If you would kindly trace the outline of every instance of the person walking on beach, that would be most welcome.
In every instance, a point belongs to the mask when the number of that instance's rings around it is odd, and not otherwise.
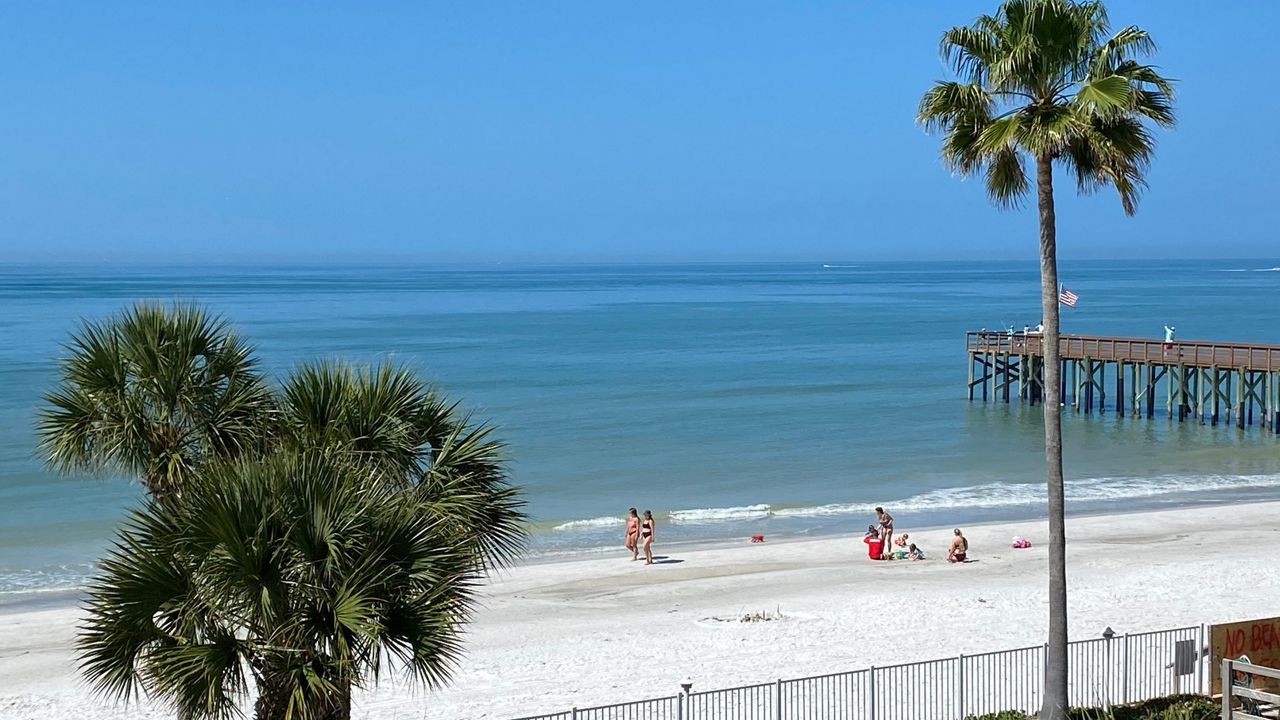
[[[654,537],[654,521],[650,510],[645,510],[641,524],[641,538],[643,547],[643,551],[646,559],[645,564],[653,564],[653,556],[651,547]]]
[[[639,519],[636,507],[629,508],[629,513],[626,523],[625,547],[633,553],[632,561],[638,560],[640,530],[639,529]]]
[[[888,513],[884,511],[883,507],[875,507],[878,523],[881,529],[881,536],[883,540],[883,546],[887,548],[891,547],[893,536],[893,517]]]
[[[954,537],[947,556],[948,562],[955,563],[964,563],[967,559],[967,552],[969,547],[967,539],[963,535],[961,529],[957,528],[954,531]]]

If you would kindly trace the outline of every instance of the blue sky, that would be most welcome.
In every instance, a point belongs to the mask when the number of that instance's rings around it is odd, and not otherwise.
[[[8,5],[0,39],[0,261],[338,261],[507,262],[1033,258],[1035,213],[996,211],[984,199],[980,182],[952,179],[937,160],[937,142],[912,121],[919,95],[945,72],[936,53],[940,32],[994,8],[994,2],[396,3],[24,3]],[[1066,257],[1275,257],[1277,188],[1279,95],[1268,85],[1280,58],[1273,36],[1280,3],[1114,2],[1109,5],[1113,22],[1147,27],[1161,47],[1156,62],[1179,81],[1180,127],[1160,137],[1159,155],[1138,218],[1126,219],[1112,194],[1077,200],[1065,179],[1059,185],[1060,251]]]

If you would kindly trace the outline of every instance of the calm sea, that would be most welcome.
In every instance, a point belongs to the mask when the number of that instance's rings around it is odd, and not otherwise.
[[[533,551],[541,555],[616,548],[622,514],[629,505],[656,511],[664,542],[847,532],[866,526],[872,506],[883,503],[898,517],[898,527],[1037,516],[1043,512],[1040,409],[966,402],[964,331],[1038,322],[1038,268],[1031,263],[786,265],[305,268],[196,268],[0,267],[0,601],[81,584],[139,489],[122,477],[58,477],[44,471],[34,451],[33,420],[63,342],[80,318],[100,318],[139,298],[199,300],[238,323],[276,376],[307,359],[330,356],[371,362],[388,357],[418,367],[450,395],[502,427],[516,480],[525,487],[536,523]],[[1280,448],[1273,434],[1168,422],[1128,420],[1071,415],[1064,428],[1072,510],[1087,512],[1280,496]],[[1063,263],[1063,281],[1082,298],[1063,315],[1065,331],[1158,337],[1166,323],[1177,325],[1180,338],[1280,342],[1274,307],[1280,284],[1278,261]]]

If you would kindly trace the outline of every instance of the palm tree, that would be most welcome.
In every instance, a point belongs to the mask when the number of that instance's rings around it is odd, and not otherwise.
[[[340,720],[350,716],[351,689],[375,682],[384,670],[398,668],[430,687],[448,678],[461,653],[460,627],[473,609],[480,572],[471,547],[460,541],[448,517],[469,512],[473,498],[454,496],[426,513],[415,497],[387,483],[369,482],[364,468],[327,453],[309,452],[209,466],[193,479],[179,499],[165,503],[152,499],[131,516],[90,590],[87,619],[78,638],[83,670],[97,690],[125,700],[140,690],[166,701],[181,719],[231,717],[256,694],[255,715],[260,720]]]
[[[256,713],[259,718],[347,718],[352,688],[375,681],[388,652],[429,686],[443,682],[460,651],[458,633],[471,605],[471,589],[488,570],[511,560],[523,545],[525,518],[518,489],[507,483],[502,444],[493,438],[491,426],[473,423],[411,371],[385,364],[375,369],[323,362],[300,367],[285,383],[278,398],[273,450],[259,461],[209,466],[195,474],[178,502],[150,504],[132,518],[93,589],[89,623],[80,638],[84,671],[99,689],[127,699],[138,687],[169,700],[183,717],[222,717],[248,693],[246,679],[232,667],[249,666],[257,689]],[[400,528],[392,537],[372,534],[387,523]],[[359,552],[343,543],[369,538]],[[376,505],[390,515],[370,515]]]
[[[200,467],[213,459],[260,453],[267,439],[272,400],[250,346],[222,320],[193,305],[139,303],[102,323],[85,322],[68,344],[69,355],[59,362],[59,386],[44,396],[49,407],[41,411],[38,427],[40,450],[49,466],[61,472],[113,470],[135,475],[158,498],[175,495]]]
[[[1053,175],[1055,165],[1074,173],[1079,192],[1088,193],[1110,184],[1117,190],[1126,214],[1133,214],[1155,146],[1147,125],[1173,126],[1172,84],[1152,66],[1139,61],[1155,50],[1148,33],[1131,25],[1112,34],[1103,3],[1066,0],[1005,0],[993,15],[980,16],[971,26],[948,29],[941,38],[942,56],[960,79],[936,83],[922,98],[917,118],[927,129],[943,133],[942,156],[947,167],[964,176],[984,173],[988,195],[1000,208],[1017,208],[1032,187],[1024,166],[1024,157],[1034,163],[1039,220],[1041,290],[1044,324],[1044,426],[1048,489],[1049,547],[1049,636],[1044,707],[1040,717],[1049,720],[1063,718],[1067,704],[1067,628],[1064,499],[1061,440],[1058,287]]]

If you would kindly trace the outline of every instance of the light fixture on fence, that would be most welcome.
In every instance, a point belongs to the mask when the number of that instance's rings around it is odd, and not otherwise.
[[[680,684],[681,689],[685,695],[689,694],[693,685],[693,681],[690,677],[686,677]]]
[[[1102,638],[1106,640],[1111,640],[1116,634],[1110,626],[1107,626],[1102,634]]]

